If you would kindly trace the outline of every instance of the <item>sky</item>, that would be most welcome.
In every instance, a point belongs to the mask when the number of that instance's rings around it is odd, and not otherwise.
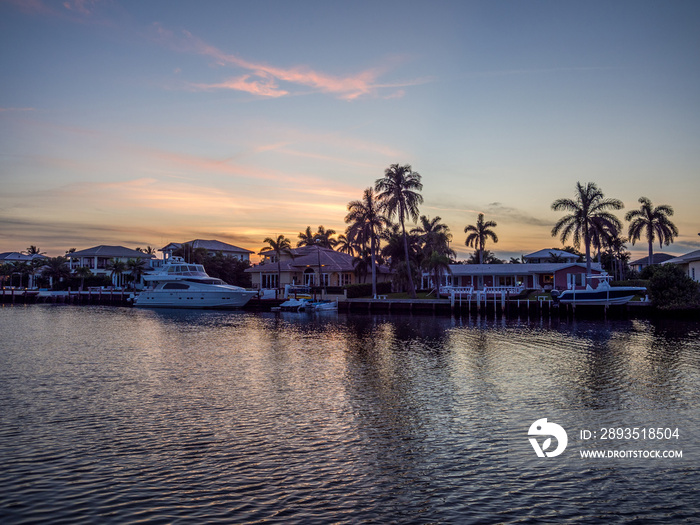
[[[408,164],[423,177],[421,215],[441,217],[451,230],[458,260],[469,257],[464,226],[476,223],[478,213],[495,222],[499,243],[486,246],[504,259],[562,245],[550,230],[563,213],[550,210],[555,199],[574,196],[576,182],[595,182],[607,196],[624,201],[620,219],[645,195],[655,204],[671,204],[680,236],[663,252],[681,254],[700,248],[700,1],[353,1],[237,1],[0,0],[0,251],[21,251],[34,244],[51,257],[101,244],[157,248],[194,239],[215,239],[258,252],[265,238],[285,235],[295,242],[299,232],[322,225],[343,233],[348,202],[361,198],[391,164]],[[647,255],[644,240],[628,247],[635,258]]]

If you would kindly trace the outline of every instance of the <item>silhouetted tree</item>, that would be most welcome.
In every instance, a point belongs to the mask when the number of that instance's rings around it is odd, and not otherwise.
[[[577,181],[575,199],[557,199],[551,206],[554,211],[567,211],[572,212],[563,217],[556,223],[551,232],[552,236],[560,235],[560,239],[563,245],[568,237],[572,236],[575,249],[580,247],[582,241],[585,247],[587,275],[591,276],[591,247],[593,238],[605,231],[613,232],[621,230],[621,222],[607,210],[611,209],[618,210],[623,208],[623,203],[617,199],[606,199],[595,183],[588,183],[584,186]]]

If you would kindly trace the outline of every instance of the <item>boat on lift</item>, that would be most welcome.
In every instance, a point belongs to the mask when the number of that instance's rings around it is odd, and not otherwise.
[[[553,290],[551,293],[554,304],[591,305],[619,305],[626,304],[637,295],[645,295],[648,290],[644,287],[622,286],[611,286],[610,283],[611,276],[606,274],[594,275],[589,277],[599,280],[596,288],[591,287],[589,283],[585,289],[576,289],[575,287],[563,291]]]
[[[206,308],[223,309],[240,308],[249,302],[257,293],[238,286],[230,285],[220,279],[209,276],[202,265],[188,263],[181,257],[170,257],[163,267],[142,277],[148,287],[134,297],[134,306],[141,307],[164,308],[191,308],[202,309]]]

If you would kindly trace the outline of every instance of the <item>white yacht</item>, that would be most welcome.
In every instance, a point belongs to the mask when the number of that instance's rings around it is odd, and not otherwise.
[[[144,275],[143,279],[148,287],[134,297],[134,306],[143,307],[186,308],[238,308],[244,306],[258,292],[247,290],[241,287],[230,285],[219,279],[209,276],[202,265],[186,263],[182,257],[171,257],[165,265],[157,271]]]

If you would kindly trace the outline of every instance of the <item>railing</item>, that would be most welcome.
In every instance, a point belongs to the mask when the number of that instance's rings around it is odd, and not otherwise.
[[[458,296],[470,296],[475,292],[472,286],[467,287],[449,286],[441,286],[439,290],[439,295]]]
[[[495,295],[504,293],[509,294],[516,295],[522,292],[526,288],[523,286],[493,286],[489,287],[485,287],[482,293]]]

